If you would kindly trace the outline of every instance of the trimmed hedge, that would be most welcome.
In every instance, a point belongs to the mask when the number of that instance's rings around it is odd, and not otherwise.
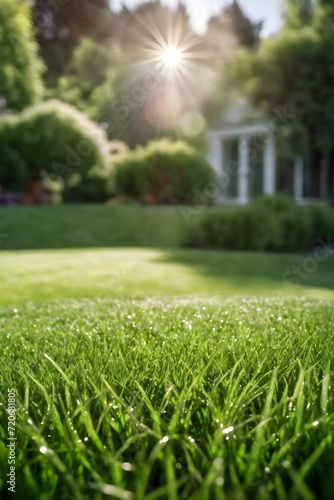
[[[182,141],[173,142],[169,139],[154,140],[144,147],[139,147],[121,157],[115,164],[115,186],[117,194],[129,197],[136,201],[143,203],[174,204],[185,203],[192,204],[197,190],[203,190],[214,178],[214,174],[211,168],[195,148]]]
[[[190,226],[186,240],[186,246],[215,249],[282,252],[296,252],[308,250],[317,245],[319,237],[327,240],[328,237],[334,238],[334,213],[331,208],[321,203],[308,206],[298,206],[294,200],[284,195],[278,195],[271,197],[264,196],[254,200],[249,205],[235,208],[217,208],[198,217],[194,224]]]

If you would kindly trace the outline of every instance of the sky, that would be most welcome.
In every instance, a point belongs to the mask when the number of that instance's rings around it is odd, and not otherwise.
[[[254,21],[264,21],[264,25],[262,35],[267,36],[278,31],[282,23],[282,18],[283,0],[238,0],[241,6],[248,17]],[[208,19],[218,11],[222,7],[229,4],[230,0],[183,0],[187,7],[194,28],[200,32],[204,31]],[[145,0],[113,0],[112,3],[115,9],[121,8],[122,3],[128,7],[132,7],[140,3],[144,3]],[[178,0],[162,0],[162,2],[173,7],[178,3]]]

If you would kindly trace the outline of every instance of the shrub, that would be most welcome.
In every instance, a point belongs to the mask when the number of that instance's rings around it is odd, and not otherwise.
[[[307,211],[296,203],[292,198],[282,194],[272,196],[263,196],[256,199],[249,205],[250,225],[252,229],[252,245],[256,249],[275,251],[298,251],[303,250],[309,247],[311,242],[311,220]]]
[[[28,165],[31,176],[43,170],[61,177],[67,177],[74,173],[79,173],[84,176],[94,166],[106,166],[108,161],[108,144],[103,133],[100,128],[83,114],[71,106],[56,100],[52,100],[33,107],[22,113],[16,129],[21,151]]]
[[[273,197],[262,197],[251,202],[248,206],[226,209],[222,208],[206,211],[189,230],[186,245],[220,249],[270,251],[301,251],[312,247],[312,219],[306,207],[300,207],[291,199],[283,195],[278,195]]]
[[[215,178],[212,170],[201,155],[187,143],[181,141],[173,142],[168,139],[163,139],[150,142],[146,147],[137,147],[137,149],[126,154],[115,162],[115,182],[117,194],[128,196],[139,202],[146,202],[172,204],[183,203],[192,204],[197,189],[201,191]]]
[[[1,153],[0,158],[0,185],[7,190],[14,191],[20,191],[28,179],[28,174],[26,165],[15,145],[16,142],[15,137],[16,120],[11,117],[4,117],[0,119],[0,149]]]
[[[78,200],[78,183],[73,181],[79,178],[81,182],[87,184],[89,180],[98,177],[100,185],[104,174],[104,180],[110,172],[109,159],[109,146],[104,133],[96,124],[74,108],[59,101],[52,100],[32,107],[14,117],[1,120],[0,133],[0,145],[5,154],[0,160],[0,183],[7,189],[9,185],[8,175],[4,173],[16,162],[20,167],[25,166],[25,175],[20,176],[22,190],[24,186],[24,181],[28,179],[40,178],[42,172],[55,178],[63,178],[67,200],[71,200],[71,189],[75,191],[72,197],[78,201],[86,201],[85,198]],[[81,194],[85,194],[85,188],[81,188]],[[15,159],[13,156],[12,151],[17,151]],[[95,168],[100,172],[97,176]]]
[[[79,203],[83,201],[89,203],[97,203],[106,201],[110,196],[112,192],[111,186],[110,175],[107,169],[103,170],[96,167],[92,167],[83,178],[80,174],[73,174],[65,185],[63,190],[62,197],[63,201],[69,203]]]
[[[328,237],[334,240],[334,213],[333,208],[323,203],[319,202],[317,203],[313,203],[307,207],[311,219],[312,241],[313,245],[315,246],[319,244],[318,239],[320,238],[326,241]]]
[[[247,219],[246,214],[243,208],[216,208],[204,213],[189,230],[187,237],[188,246],[204,247],[216,249],[222,248],[226,249],[239,250],[246,249],[248,245],[248,236]]]

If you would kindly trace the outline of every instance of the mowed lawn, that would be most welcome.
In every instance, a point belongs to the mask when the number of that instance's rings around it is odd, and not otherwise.
[[[334,310],[332,302],[285,298],[192,298],[186,299],[72,299],[24,305],[16,308],[2,307],[0,311],[1,405],[6,408],[7,389],[15,388],[17,404],[16,495],[7,492],[7,415],[4,410],[0,416],[0,442],[1,498],[36,499],[198,499],[280,499],[331,500],[334,496],[334,446],[333,442],[334,420],[333,395]]]
[[[324,299],[334,299],[334,258],[319,263],[316,272],[309,273],[302,270],[301,278],[294,274],[294,268],[301,268],[306,257],[302,255],[281,255],[256,253],[220,252],[174,249],[141,249],[120,248],[116,249],[76,249],[0,252],[0,305],[17,306],[26,302],[31,302],[67,298],[94,298],[98,297],[115,298],[126,297],[143,298],[150,296],[200,295],[205,296],[221,294],[225,296],[238,295],[255,295],[270,296],[277,295],[310,297]],[[296,285],[285,282],[283,276],[300,282]]]
[[[103,248],[103,230],[93,238],[91,225],[86,241],[98,241],[101,248],[57,249],[56,233],[51,231],[39,250],[21,250],[17,248],[35,248],[39,237],[34,228],[30,234],[28,218],[26,227],[12,225],[4,244],[18,249],[0,252],[0,408],[0,498],[56,500],[84,499],[156,500],[268,500],[332,500],[334,496],[334,410],[333,403],[334,301],[334,259],[318,262],[316,271],[304,273],[297,286],[284,282],[283,276],[294,278],[308,256],[205,251],[177,249],[177,236],[170,248],[132,248],[122,236],[117,241],[123,248]],[[8,491],[8,433],[7,396],[9,388],[16,391],[16,495]],[[68,248],[85,236],[83,231],[72,235],[59,226],[60,242],[68,237]],[[154,232],[160,243],[170,240],[165,228]]]

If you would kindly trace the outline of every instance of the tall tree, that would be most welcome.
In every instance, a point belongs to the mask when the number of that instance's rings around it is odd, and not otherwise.
[[[314,15],[317,1],[313,0],[286,0],[286,9],[285,16],[287,25],[294,27],[299,27],[306,24],[310,23]]]
[[[215,58],[228,59],[233,51],[242,46],[252,49],[256,49],[259,43],[261,30],[263,23],[261,22],[254,23],[247,17],[236,0],[234,0],[231,4],[226,7],[217,15],[211,18],[208,25],[208,31],[206,36],[208,49],[214,53]]]
[[[43,66],[38,56],[38,46],[35,40],[32,25],[30,11],[27,5],[21,0],[1,0],[0,17],[0,95],[6,102],[8,108],[14,110],[20,110],[29,105],[37,101],[41,96],[43,92],[42,77]]]
[[[286,25],[277,37],[264,41],[258,53],[245,52],[237,59],[235,75],[242,87],[247,91],[250,98],[255,105],[264,109],[270,117],[273,109],[293,109],[294,118],[290,120],[285,130],[285,143],[292,155],[307,154],[313,157],[313,175],[319,177],[319,171],[325,163],[332,168],[327,170],[328,174],[327,182],[332,184],[334,152],[333,138],[334,134],[334,32],[332,28],[333,2],[319,1],[307,20],[301,15],[297,24],[296,10],[291,8],[297,6],[288,1],[289,15]]]
[[[203,48],[211,68],[211,75],[206,79],[211,82],[210,89],[207,95],[202,106],[203,112],[209,124],[214,125],[216,121],[220,119],[223,109],[230,103],[231,97],[231,90],[229,87],[227,69],[229,63],[235,56],[238,50],[242,47],[252,51],[258,50],[259,45],[262,22],[252,22],[243,11],[238,2],[234,0],[226,7],[222,8],[220,13],[213,17],[209,20],[207,33],[203,37]]]
[[[113,17],[108,0],[64,0],[60,2],[56,0],[35,0],[32,7],[34,23],[38,33],[38,40],[41,50],[41,54],[46,63],[47,69],[46,78],[48,85],[53,85],[58,77],[65,72],[66,67],[71,59],[74,50],[82,38],[89,37],[99,41],[109,37],[112,31],[112,23]]]
[[[113,48],[112,44],[105,42],[97,42],[89,38],[85,38],[81,42],[75,49],[71,60],[66,69],[66,75],[61,76],[58,80],[56,87],[47,91],[49,97],[54,97],[75,106],[82,111],[88,114],[91,119],[99,121],[103,118],[106,111],[111,105],[114,98],[116,84],[121,74],[121,65],[119,57]]]

